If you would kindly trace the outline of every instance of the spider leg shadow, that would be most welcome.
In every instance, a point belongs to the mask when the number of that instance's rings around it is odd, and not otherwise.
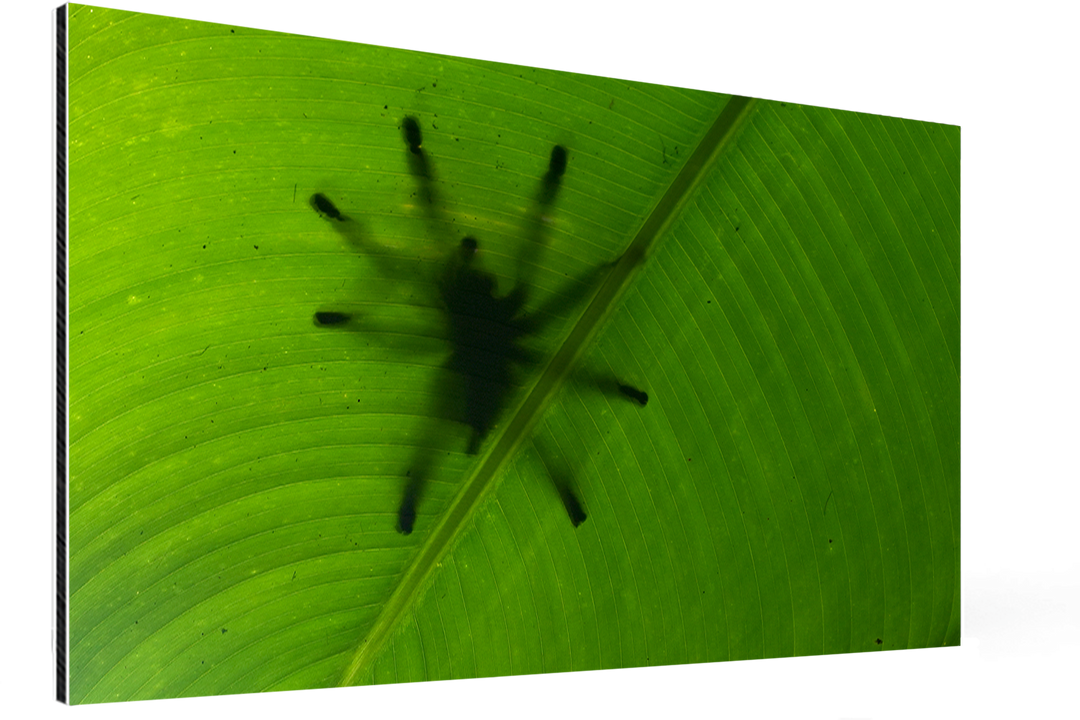
[[[553,484],[563,504],[572,525],[577,528],[586,520],[587,515],[571,469],[558,453],[554,452],[551,443],[538,432],[533,438],[533,445]],[[613,376],[579,371],[571,376],[584,383],[588,388],[597,390],[607,396],[631,401],[643,408],[649,402],[647,393],[623,382]]]
[[[400,259],[394,257],[383,247],[370,239],[358,221],[341,213],[329,197],[322,193],[314,193],[309,201],[313,209],[330,224],[336,233],[342,237],[350,248],[368,258],[387,276],[401,275]]]
[[[515,292],[529,285],[540,254],[547,244],[546,231],[550,220],[547,215],[562,184],[568,161],[567,149],[560,145],[554,145],[549,158],[548,168],[541,181],[525,221],[524,236],[517,262]]]
[[[583,367],[578,367],[570,374],[569,381],[579,388],[589,391],[598,392],[611,400],[632,402],[639,407],[645,407],[649,401],[649,395],[646,391],[639,388],[610,373],[593,371]]]
[[[594,375],[593,380],[594,386],[602,393],[609,398],[623,400],[629,400],[641,407],[645,407],[649,399],[648,393],[631,385],[625,383],[613,375]]]
[[[563,504],[572,525],[577,529],[587,518],[587,514],[581,501],[579,495],[572,471],[558,453],[554,452],[551,443],[538,434],[533,437],[533,445],[539,457],[541,464],[547,469],[547,473]]]
[[[396,255],[369,238],[358,221],[342,213],[329,197],[322,193],[314,193],[309,202],[313,209],[330,224],[336,233],[341,236],[350,248],[375,265],[380,277],[404,283],[415,282],[418,276],[424,277],[423,261]],[[389,347],[404,352],[430,354],[439,352],[445,339],[430,330],[412,328],[412,332],[406,331],[398,321],[380,320],[375,314],[362,312],[357,305],[353,308],[331,307],[319,308],[311,318],[316,327],[351,331],[367,335],[381,333],[383,342]]]
[[[415,523],[416,515],[416,507],[423,484],[419,477],[412,479],[410,470],[410,477],[406,485],[398,514],[397,531],[405,536],[411,534]]]

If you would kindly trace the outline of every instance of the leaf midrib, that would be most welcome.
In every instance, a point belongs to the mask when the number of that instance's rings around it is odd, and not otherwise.
[[[504,429],[464,482],[461,489],[418,552],[367,634],[360,642],[338,686],[354,686],[371,666],[385,643],[420,596],[428,577],[467,527],[474,511],[494,488],[503,465],[510,460],[557,393],[578,359],[617,307],[640,269],[681,213],[752,113],[756,99],[732,96],[663,195],[643,222],[626,252],[622,255],[529,394],[506,424]]]

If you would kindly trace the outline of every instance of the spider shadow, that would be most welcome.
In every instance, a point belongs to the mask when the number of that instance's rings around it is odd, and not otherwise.
[[[568,160],[565,148],[555,144],[526,217],[515,280],[509,293],[498,295],[496,277],[483,269],[477,259],[481,244],[469,234],[456,243],[447,239],[449,224],[440,209],[432,162],[423,146],[422,132],[416,119],[408,116],[401,121],[409,170],[415,182],[428,234],[444,247],[442,263],[404,262],[365,234],[359,223],[341,212],[328,196],[318,192],[309,199],[312,207],[353,247],[372,260],[384,275],[414,282],[419,279],[434,288],[448,357],[436,377],[430,421],[408,471],[396,528],[404,535],[412,532],[421,500],[438,455],[452,448],[455,433],[447,433],[448,423],[466,428],[465,453],[475,456],[527,377],[537,371],[547,356],[529,344],[554,318],[562,317],[593,292],[614,263],[598,266],[555,293],[533,311],[528,311],[532,271],[545,244],[546,217],[559,191]],[[339,309],[320,309],[312,317],[317,326],[347,328],[364,334],[392,329],[379,327],[372,318]],[[570,470],[561,464],[551,476],[575,528],[587,517],[573,487]],[[643,405],[648,401],[645,393],[611,378],[604,378],[596,386],[604,392],[614,391]]]

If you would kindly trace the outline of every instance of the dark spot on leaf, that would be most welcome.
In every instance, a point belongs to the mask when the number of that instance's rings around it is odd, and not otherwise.
[[[327,311],[329,312],[316,312],[314,315],[315,324],[319,326],[330,326],[343,324],[349,320],[351,316],[346,313]]]

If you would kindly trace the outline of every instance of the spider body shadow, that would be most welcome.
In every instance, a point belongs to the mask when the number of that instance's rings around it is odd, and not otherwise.
[[[544,218],[557,196],[567,165],[567,151],[560,145],[555,145],[526,221],[527,238],[517,259],[517,276],[511,292],[498,296],[496,277],[477,266],[480,244],[470,235],[455,243],[444,237],[448,224],[439,212],[432,163],[423,146],[422,132],[415,118],[407,117],[401,122],[408,166],[418,191],[429,235],[444,245],[444,260],[434,276],[450,351],[436,390],[436,403],[431,415],[435,423],[455,422],[468,428],[467,454],[476,455],[515,391],[522,371],[538,367],[544,357],[525,344],[551,320],[580,302],[613,263],[600,266],[531,313],[526,311],[530,287],[527,276],[544,244]],[[418,507],[438,449],[429,441],[418,450],[409,469],[398,513],[397,530],[404,534],[412,533]],[[393,270],[380,245],[367,239],[357,223],[345,215],[321,192],[310,199],[311,207],[333,225],[348,241],[366,252],[386,273]],[[575,528],[587,518],[565,470],[552,479]],[[371,329],[351,314],[335,310],[320,310],[314,314],[314,323],[321,327],[347,326],[364,332]],[[611,377],[595,381],[597,389],[645,405],[648,395]]]

